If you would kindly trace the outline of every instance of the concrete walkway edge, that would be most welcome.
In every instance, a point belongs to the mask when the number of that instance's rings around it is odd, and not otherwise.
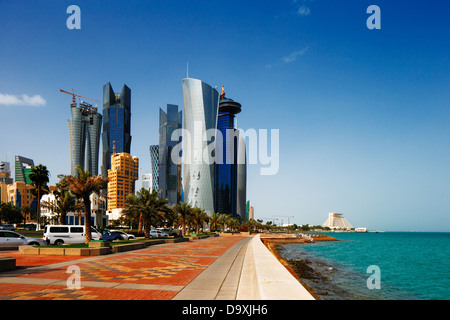
[[[260,235],[256,235],[249,243],[246,250],[245,260],[243,264],[239,286],[236,299],[239,300],[316,300],[303,286],[281,263],[268,249],[261,241]]]

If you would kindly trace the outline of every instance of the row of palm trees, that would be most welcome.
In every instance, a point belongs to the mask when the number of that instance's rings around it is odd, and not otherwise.
[[[91,241],[91,209],[90,196],[94,193],[100,193],[100,190],[105,189],[109,180],[100,176],[94,176],[88,171],[77,165],[77,175],[59,176],[60,182],[56,184],[57,189],[53,193],[57,202],[51,203],[45,201],[42,203],[43,207],[49,208],[58,214],[60,218],[60,223],[64,224],[67,213],[80,209],[84,207],[86,238],[85,242],[88,243]],[[32,192],[36,196],[38,201],[37,208],[37,225],[40,226],[41,200],[43,195],[49,193],[48,182],[49,184],[49,172],[46,167],[40,164],[31,169],[29,177],[33,186]],[[82,203],[77,203],[77,200],[82,200]]]
[[[261,222],[244,220],[223,214],[214,213],[209,216],[203,209],[184,203],[179,203],[171,208],[168,204],[168,200],[160,197],[160,192],[152,191],[142,188],[135,195],[131,194],[126,198],[127,208],[122,212],[127,220],[138,222],[138,232],[144,231],[146,237],[149,238],[152,227],[176,227],[181,226],[182,236],[186,236],[186,230],[195,230],[196,234],[199,234],[204,225],[209,223],[211,231],[226,230],[235,231],[243,227],[247,230],[256,230],[262,228]],[[91,242],[91,209],[90,196],[94,193],[99,194],[101,190],[106,188],[108,179],[101,176],[94,176],[86,170],[78,166],[76,176],[59,176],[60,182],[56,185],[57,190],[53,192],[56,199],[55,203],[42,202],[43,206],[51,209],[60,216],[60,224],[64,224],[67,213],[84,208],[86,236],[86,243]],[[45,166],[39,165],[31,169],[30,177],[38,200],[37,221],[39,226],[40,218],[41,198],[48,190],[49,173]],[[77,200],[82,200],[82,203],[77,203]]]
[[[203,230],[204,225],[209,223],[211,231],[236,230],[243,225],[242,221],[229,215],[224,214],[214,213],[209,216],[205,210],[198,207],[192,207],[190,204],[181,202],[172,207],[169,207],[167,199],[160,198],[160,193],[155,190],[151,192],[149,190],[142,188],[134,195],[130,194],[127,198],[128,208],[123,211],[124,217],[133,224],[133,221],[138,221],[138,232],[144,231],[146,237],[149,237],[149,233],[152,227],[172,227],[176,228],[181,227],[182,235],[185,236],[187,231],[194,230],[196,234],[199,234],[201,228]]]

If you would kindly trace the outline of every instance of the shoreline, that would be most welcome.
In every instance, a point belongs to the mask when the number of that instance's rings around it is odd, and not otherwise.
[[[287,261],[283,258],[281,256],[275,248],[276,244],[272,242],[269,241],[265,242],[264,240],[264,243],[268,249],[285,268],[300,282],[309,293],[313,296],[315,300],[321,300],[319,296],[315,293],[313,289],[306,284],[302,280],[299,276],[297,272],[295,272],[292,264]]]
[[[289,244],[306,244],[311,243],[309,240],[301,238],[293,237],[287,234],[275,235],[261,237],[261,241],[276,258],[305,288],[314,298],[316,300],[323,300],[319,294],[309,285],[304,281],[303,277],[318,277],[322,279],[327,279],[302,260],[287,260],[282,257],[279,251],[276,247],[280,245]],[[341,241],[337,239],[324,234],[317,237],[312,237],[314,241]]]

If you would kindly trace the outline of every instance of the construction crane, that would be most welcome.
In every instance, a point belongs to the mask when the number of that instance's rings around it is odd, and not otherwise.
[[[76,102],[75,97],[78,97],[91,100],[96,102],[100,103],[100,101],[90,98],[86,97],[76,94],[75,93],[73,89],[72,88],[72,92],[64,91],[66,90],[59,89],[60,92],[72,95],[72,103],[75,104]]]
[[[276,215],[273,217],[283,217],[288,219],[288,227],[290,224],[290,218],[294,218],[294,216],[288,216]]]

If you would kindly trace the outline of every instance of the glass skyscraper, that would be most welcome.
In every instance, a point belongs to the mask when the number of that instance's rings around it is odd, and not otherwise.
[[[159,153],[159,145],[153,145],[149,147],[151,161],[152,177],[152,190],[160,191],[159,190],[159,158],[160,160]]]
[[[125,84],[123,87],[120,94],[116,94],[113,90],[109,82],[103,86],[103,122],[102,145],[103,162],[101,172],[104,177],[107,177],[108,171],[111,167],[111,157],[113,153],[113,148],[115,144],[115,153],[131,153],[131,143],[131,90]]]
[[[68,120],[70,144],[71,175],[78,175],[76,167],[79,166],[88,171],[93,175],[98,175],[99,153],[101,127],[102,125],[102,116],[97,112],[97,108],[89,104],[82,101],[78,106],[75,102],[71,104],[71,119]]]
[[[222,134],[222,163],[216,163],[215,168],[215,196],[214,200],[215,212],[223,214],[230,214],[237,216],[245,217],[246,185],[246,165],[244,161],[239,161],[240,154],[245,161],[245,140],[239,135],[239,131],[235,127],[235,115],[241,112],[241,104],[226,97],[223,87],[220,98],[217,128]]]
[[[176,129],[181,129],[182,111],[178,112],[178,105],[167,104],[167,113],[160,109],[159,128],[159,189],[161,192],[160,198],[167,198],[169,205],[176,205],[181,199],[181,168],[179,164],[173,162],[171,156],[172,149],[180,142],[171,140],[172,134]]]
[[[205,162],[203,158],[203,150],[208,149],[207,141],[204,141],[203,136],[208,129],[216,129],[218,112],[219,92],[215,89],[200,80],[190,78],[182,79],[184,109],[183,110],[183,127],[190,135],[190,140],[183,136],[183,179],[184,201],[185,202],[205,210],[209,213],[214,212],[214,163]]]

